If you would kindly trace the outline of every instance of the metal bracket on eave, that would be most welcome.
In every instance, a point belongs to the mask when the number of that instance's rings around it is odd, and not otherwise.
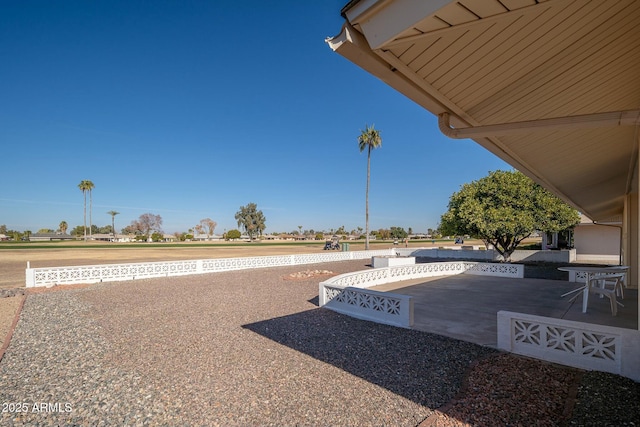
[[[450,114],[445,112],[438,115],[438,123],[440,131],[446,136],[456,139],[475,138],[498,136],[526,132],[546,130],[626,126],[640,126],[640,110],[623,111],[589,114],[528,121],[461,128],[453,128],[450,124]]]

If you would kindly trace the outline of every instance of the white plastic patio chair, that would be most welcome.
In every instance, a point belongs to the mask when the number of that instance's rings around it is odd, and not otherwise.
[[[598,280],[600,286],[608,289],[612,289],[616,290],[616,296],[620,298],[620,299],[624,299],[624,288],[626,287],[625,280],[625,273],[616,273],[614,274],[600,274],[592,276],[592,280]]]
[[[624,280],[624,274],[599,274],[591,277],[589,285],[589,293],[601,295],[601,298],[606,296],[610,301],[611,309],[613,317],[617,315],[617,306],[625,307],[624,305],[617,300],[617,297],[624,298],[624,293],[622,283],[623,278]]]

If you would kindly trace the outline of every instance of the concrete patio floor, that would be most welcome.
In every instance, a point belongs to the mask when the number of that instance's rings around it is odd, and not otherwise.
[[[575,301],[569,302],[573,295],[560,298],[564,293],[581,286],[581,283],[556,280],[530,279],[517,279],[459,274],[461,275],[404,281],[369,288],[373,290],[398,293],[414,297],[414,329],[438,334],[490,347],[497,347],[497,312],[503,310],[575,321],[632,329],[638,329],[638,289],[625,289],[624,307],[618,307],[618,316],[612,317],[608,298],[602,299],[594,295],[590,295],[587,313],[582,313],[582,293]]]

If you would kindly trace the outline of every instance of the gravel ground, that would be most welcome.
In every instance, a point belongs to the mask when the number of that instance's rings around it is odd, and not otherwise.
[[[365,268],[365,260],[323,264],[316,274],[300,274],[304,266],[102,284],[81,289],[28,295],[14,337],[0,364],[0,425],[17,426],[59,425],[97,426],[122,425],[327,426],[487,426],[640,425],[640,384],[614,375],[584,372],[506,354],[476,345],[431,334],[361,321],[317,307],[318,276],[327,277],[327,270],[336,274]]]
[[[11,330],[12,324],[19,309],[23,296],[18,296],[4,297],[0,295],[0,349],[4,349],[5,344],[5,340]],[[0,361],[2,357],[2,350],[0,350]]]

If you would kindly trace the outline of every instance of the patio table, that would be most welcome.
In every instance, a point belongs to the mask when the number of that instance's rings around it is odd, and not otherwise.
[[[625,277],[623,280],[625,287],[627,283],[626,278],[626,273],[629,267],[627,266],[612,266],[614,267],[606,266],[601,267],[595,266],[568,266],[566,267],[559,267],[557,270],[571,272],[584,272],[586,277],[584,286],[580,287],[561,295],[561,297],[577,292],[583,291],[583,303],[582,312],[586,314],[587,308],[590,282],[592,277],[597,274],[620,273],[624,273]]]

